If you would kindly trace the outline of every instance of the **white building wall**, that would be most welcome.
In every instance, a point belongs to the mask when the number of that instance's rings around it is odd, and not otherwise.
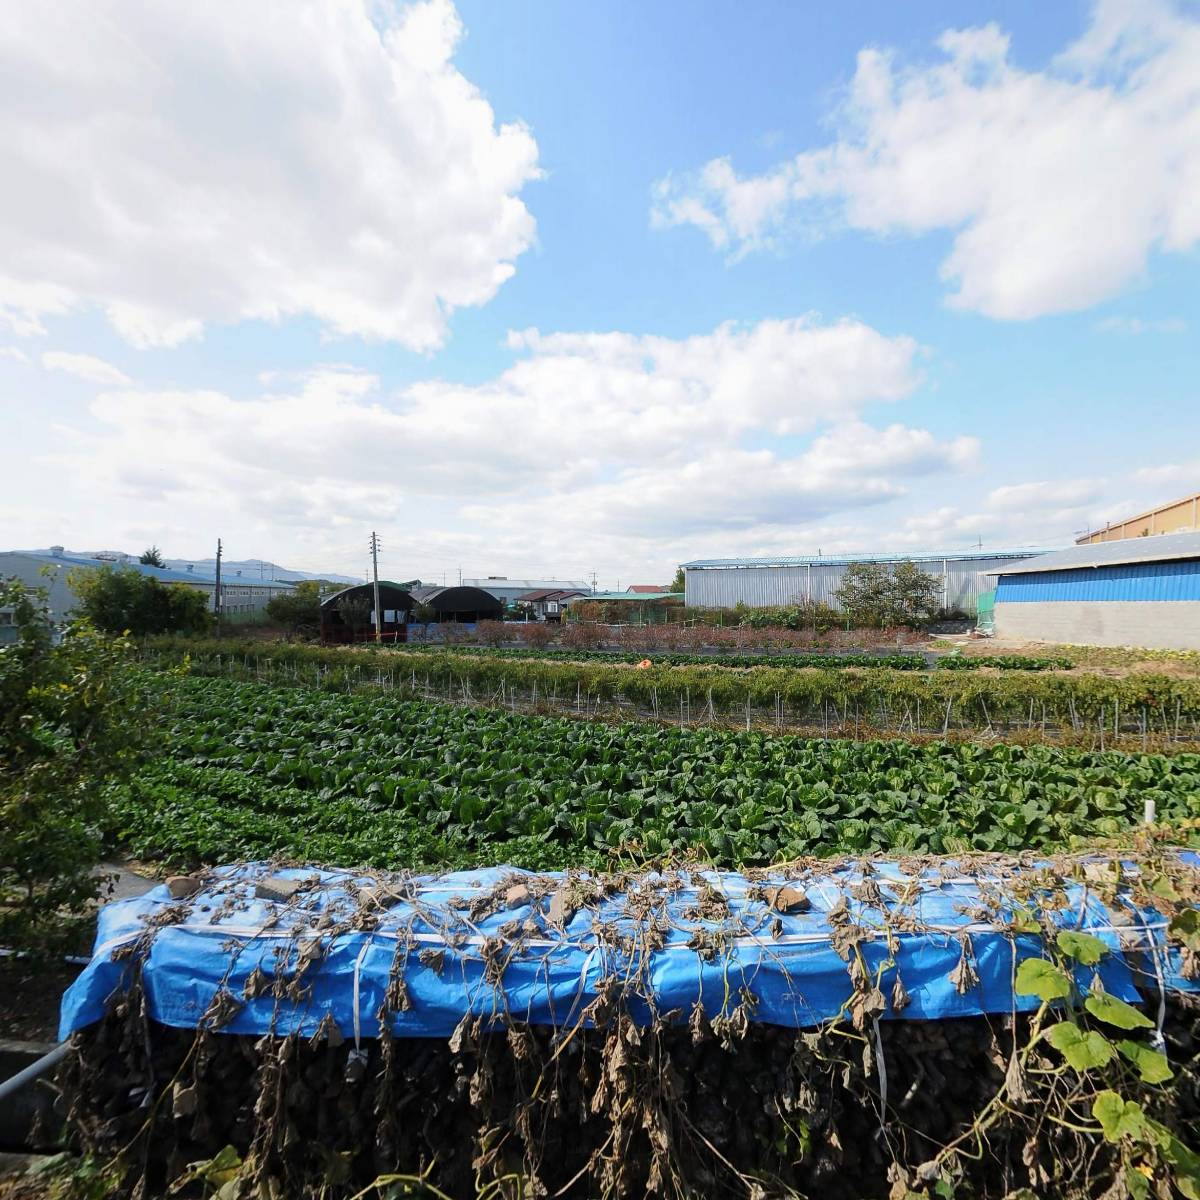
[[[1200,601],[1123,601],[1051,602],[997,603],[995,611],[995,630],[997,636],[1024,640],[1077,645],[1200,650]]]
[[[721,608],[734,607],[740,603],[752,607],[788,605],[807,599],[839,608],[834,593],[839,589],[849,563],[814,563],[810,565],[721,567],[685,569],[686,604],[690,606]],[[917,561],[916,566],[943,582],[941,606],[973,614],[976,610],[979,593],[995,586],[988,574],[1016,559],[977,558]],[[891,563],[906,561],[902,558],[878,560]]]

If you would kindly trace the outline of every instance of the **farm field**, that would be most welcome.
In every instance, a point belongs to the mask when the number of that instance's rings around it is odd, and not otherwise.
[[[896,670],[883,667],[731,667],[713,663],[672,665],[658,661],[640,671],[627,662],[551,658],[443,649],[351,649],[225,641],[159,640],[144,649],[149,663],[173,668],[186,660],[194,673],[336,691],[367,689],[456,703],[498,705],[517,711],[710,724],[853,738],[900,736],[913,738],[978,737],[1075,745],[1085,748],[1173,752],[1200,749],[1200,680],[1157,674],[1104,675],[1056,670]]]
[[[362,693],[343,694],[200,677],[164,679],[163,752],[114,794],[111,836],[138,856],[182,863],[227,861],[278,855],[340,865],[471,866],[503,862],[539,869],[688,854],[732,867],[835,854],[1050,850],[1129,835],[1153,800],[1160,821],[1179,825],[1180,841],[1196,841],[1200,804],[1200,754],[1159,755],[1036,746],[813,740],[768,733],[575,721]]]
[[[1131,647],[1098,647],[1027,642],[1015,639],[976,640],[951,638],[935,638],[923,648],[938,654],[952,653],[963,658],[972,660],[1000,656],[1065,658],[1073,663],[1076,670],[1114,674],[1142,673],[1154,671],[1181,677],[1200,677],[1200,652],[1191,650],[1151,649]]]
[[[694,665],[742,668],[765,666],[782,669],[808,668],[835,669],[853,668],[864,669],[925,670],[929,669],[974,670],[989,668],[1003,670],[1069,670],[1075,663],[1067,656],[1000,655],[944,656],[931,660],[922,652],[884,654],[852,651],[809,652],[784,650],[773,653],[734,653],[718,650],[700,653],[659,650],[566,649],[471,645],[429,646],[413,643],[394,647],[398,653],[449,653],[553,661],[637,663],[648,658],[658,665],[679,666]]]

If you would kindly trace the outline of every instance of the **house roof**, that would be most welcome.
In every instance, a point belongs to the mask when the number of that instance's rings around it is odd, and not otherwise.
[[[1027,560],[989,573],[1000,576],[1038,572],[1200,558],[1200,532],[1187,532],[1124,539],[1115,541],[1080,545]]]
[[[1009,559],[1019,560],[1046,553],[1044,549],[1018,549],[988,550],[978,549],[912,553],[860,553],[742,558],[708,559],[696,560],[682,564],[685,570],[700,569],[753,567],[830,566],[866,563],[931,562]]]
[[[580,589],[554,589],[544,588],[534,590],[521,595],[516,598],[517,602],[536,603],[551,600],[558,600],[588,594]]]
[[[666,593],[670,590],[666,587],[661,585],[652,585],[639,584],[632,585],[627,589],[631,593],[643,594]]]
[[[685,593],[641,593],[619,592],[599,592],[582,594],[573,598],[575,600],[592,600],[608,602],[619,602],[640,603],[657,602],[672,599],[682,600]]]
[[[547,589],[575,589],[586,590],[589,585],[585,582],[564,580],[509,578],[496,576],[481,578],[465,578],[461,580],[461,586],[471,586],[486,591],[494,589],[509,591],[518,588],[524,590]]]

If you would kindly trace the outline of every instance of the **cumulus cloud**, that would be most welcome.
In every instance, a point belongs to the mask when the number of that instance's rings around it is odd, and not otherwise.
[[[1100,0],[1082,37],[1042,71],[1024,70],[1012,60],[1008,37],[996,25],[945,32],[938,41],[939,59],[928,65],[905,65],[892,51],[862,49],[848,97],[836,115],[837,139],[758,174],[740,175],[728,158],[715,159],[694,172],[667,177],[655,186],[652,220],[659,227],[691,223],[734,256],[773,244],[808,224],[819,231],[842,226],[878,234],[953,233],[952,248],[940,267],[954,305],[1001,319],[1020,319],[1085,308],[1117,293],[1143,272],[1150,252],[1186,253],[1200,241],[1200,77],[1200,20],[1164,0]]]
[[[19,334],[42,332],[45,318],[96,305],[124,338],[136,346],[171,346],[199,335],[206,322],[310,316],[329,334],[391,340],[421,351],[441,345],[454,309],[484,304],[513,273],[515,260],[533,243],[534,222],[519,193],[538,174],[536,141],[520,123],[498,124],[486,99],[452,64],[462,25],[450,0],[424,0],[398,9],[364,0],[265,0],[248,5],[226,0],[187,0],[167,6],[144,0],[104,5],[66,0],[17,6],[0,25],[0,140],[5,148],[5,185],[0,191],[0,314]]]
[[[344,366],[325,366],[302,376],[264,372],[259,393],[244,398],[217,391],[107,387],[89,406],[92,431],[63,439],[55,454],[79,485],[115,512],[212,521],[224,511],[231,527],[263,527],[300,539],[319,529],[328,541],[347,530],[402,525],[406,544],[423,545],[422,529],[436,527],[443,554],[508,556],[501,568],[549,551],[615,546],[624,537],[631,562],[643,551],[673,558],[689,542],[729,533],[764,541],[809,522],[902,498],[918,480],[974,468],[980,450],[977,441],[869,419],[875,408],[894,405],[917,388],[923,349],[907,337],[889,337],[855,320],[825,323],[813,317],[720,328],[678,340],[618,333],[513,333],[511,366],[475,386],[430,378],[386,395],[376,375]]]
[[[125,385],[131,382],[128,376],[116,367],[102,359],[91,355],[65,352],[44,352],[41,356],[41,364],[45,370],[65,372],[87,382],[103,386],[116,386]]]
[[[1037,481],[999,487],[991,491],[986,498],[986,506],[993,511],[1022,513],[1049,508],[1076,508],[1099,500],[1103,495],[1106,481],[1102,479],[1075,479],[1055,481]]]
[[[694,535],[721,536],[783,525],[800,526],[830,515],[903,497],[909,479],[973,466],[980,449],[976,440],[967,436],[939,442],[930,432],[893,425],[882,431],[860,423],[844,424],[817,438],[802,452],[788,457],[771,450],[715,448],[670,470],[651,465],[622,470],[617,477],[565,492],[553,500],[554,521],[561,526],[632,536],[668,538]],[[545,521],[544,501],[532,499],[504,513],[501,523]],[[487,523],[492,515],[485,506],[470,506],[463,515]]]
[[[907,517],[888,539],[890,543],[938,548],[960,546],[981,541],[987,547],[1068,546],[1080,534],[1134,516],[1200,487],[1200,459],[1183,462],[1138,468],[1118,476],[1030,481],[998,487],[988,492],[977,507],[945,505]]]

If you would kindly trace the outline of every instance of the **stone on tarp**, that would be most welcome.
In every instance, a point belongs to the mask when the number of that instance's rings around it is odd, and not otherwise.
[[[552,895],[548,908],[547,920],[550,925],[562,927],[568,924],[574,916],[576,909],[565,891],[559,890]]]
[[[271,877],[256,884],[255,893],[256,898],[277,902],[288,902],[302,886],[301,880],[278,877]]]
[[[529,888],[523,884],[516,884],[509,887],[505,893],[505,907],[510,909],[528,905],[531,901],[531,894]]]
[[[166,878],[165,884],[172,899],[181,900],[189,898],[201,889],[202,882],[199,877],[192,875],[171,875]]]

